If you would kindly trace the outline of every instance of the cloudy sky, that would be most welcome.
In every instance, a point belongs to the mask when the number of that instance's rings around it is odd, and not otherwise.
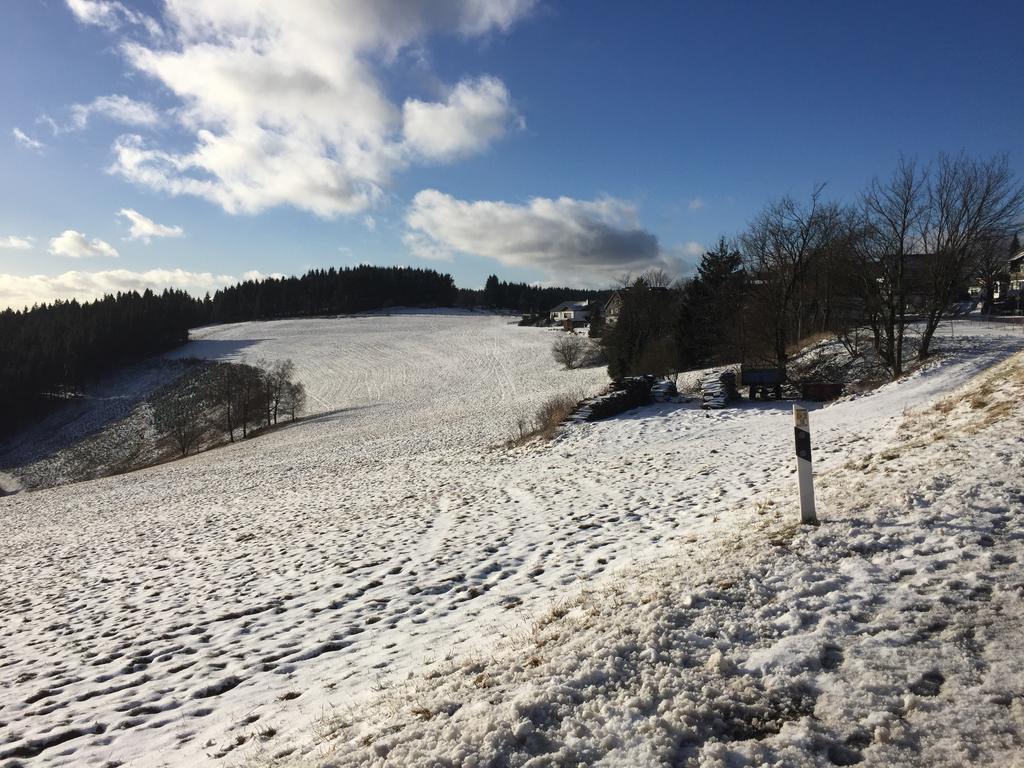
[[[940,151],[1007,152],[1015,169],[1024,170],[1024,8],[1018,1],[968,2],[598,2],[570,0],[5,0],[0,50],[0,306],[149,286],[176,285],[201,293],[243,276],[301,272],[311,267],[363,263],[429,265],[452,273],[460,286],[479,287],[490,272],[514,280],[600,286],[653,265],[685,272],[706,244],[736,232],[772,196],[807,193],[820,181],[834,197],[849,198],[874,175],[889,172],[901,152],[926,158]]]

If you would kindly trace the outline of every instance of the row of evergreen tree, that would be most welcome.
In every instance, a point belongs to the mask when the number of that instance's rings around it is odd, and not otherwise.
[[[362,265],[355,267],[315,269],[299,276],[244,281],[197,299],[180,290],[117,293],[92,302],[58,301],[18,311],[8,309],[0,313],[0,388],[11,417],[0,421],[0,435],[9,433],[34,420],[58,402],[76,396],[91,381],[125,363],[167,351],[188,341],[188,328],[213,323],[355,313],[397,306],[456,306],[514,310],[529,314],[541,314],[562,301],[605,298],[607,292],[531,286],[525,283],[508,283],[490,275],[483,290],[457,289],[451,276],[429,269]]]
[[[301,276],[249,280],[217,292],[203,304],[208,304],[208,322],[237,322],[246,320],[357,313],[395,306],[455,306],[459,293],[451,276],[430,269],[360,265],[353,268],[314,269]]]
[[[165,351],[188,341],[188,328],[205,322],[207,315],[204,303],[179,290],[165,290],[161,295],[148,290],[141,295],[135,292],[120,293],[91,302],[61,301],[17,312],[9,309],[0,313],[0,389],[9,417],[0,421],[0,434],[12,431],[36,418],[53,404],[76,394],[90,381],[126,361]]]
[[[459,306],[514,310],[528,316],[546,315],[550,309],[565,301],[578,301],[591,300],[602,304],[611,294],[611,290],[591,290],[566,287],[545,287],[532,285],[525,283],[512,283],[499,280],[496,275],[489,275],[483,290],[474,290],[460,289],[458,300]]]

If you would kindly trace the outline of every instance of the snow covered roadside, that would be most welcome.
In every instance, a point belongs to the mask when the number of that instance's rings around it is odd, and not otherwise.
[[[937,403],[906,412],[895,438],[818,476],[821,527],[804,529],[789,522],[797,515],[789,503],[767,498],[730,533],[697,531],[673,553],[555,608],[493,655],[470,658],[385,691],[375,707],[336,713],[322,724],[319,765],[623,765],[1024,765],[1024,402],[1024,353],[1019,353]]]

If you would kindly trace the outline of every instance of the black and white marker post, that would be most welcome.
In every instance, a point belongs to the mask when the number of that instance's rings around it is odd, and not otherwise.
[[[816,516],[812,475],[812,461],[808,411],[802,407],[793,405],[794,421],[795,443],[797,461],[801,516],[801,522],[805,524],[814,524],[818,522]]]

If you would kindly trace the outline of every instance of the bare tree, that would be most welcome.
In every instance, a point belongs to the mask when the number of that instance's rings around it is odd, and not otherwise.
[[[279,405],[280,412],[289,415],[291,421],[295,421],[296,417],[304,410],[306,402],[306,391],[304,385],[300,382],[295,382],[289,381],[284,387],[281,401]]]
[[[289,359],[275,361],[271,366],[264,363],[261,367],[265,369],[263,380],[264,391],[263,400],[266,411],[266,422],[267,426],[277,423],[282,400],[285,395],[285,388],[291,380],[294,374],[294,363]]]
[[[920,359],[927,357],[935,330],[973,273],[979,252],[988,238],[1008,237],[1020,226],[1024,202],[1024,186],[1016,178],[1005,155],[982,161],[970,159],[962,154],[956,157],[941,155],[928,186],[926,215],[921,218],[919,237],[927,257],[923,276],[926,290],[924,302],[925,323],[918,352]]]
[[[577,367],[584,360],[587,350],[586,340],[579,336],[571,333],[560,336],[554,343],[552,347],[552,354],[556,362],[563,365],[565,369],[571,369]]]
[[[779,366],[786,366],[788,343],[802,336],[804,285],[812,265],[821,258],[834,235],[841,214],[837,205],[821,202],[822,184],[813,190],[808,206],[787,197],[769,204],[757,217],[740,239],[746,270],[750,278],[750,296],[767,337],[768,344]]]
[[[642,273],[634,282],[634,284],[642,283],[643,287],[658,289],[672,287],[675,281],[667,271],[658,267],[652,267]]]
[[[229,439],[234,442],[236,431],[241,428],[243,438],[247,437],[254,426],[276,424],[281,414],[290,414],[293,421],[305,404],[305,390],[301,384],[292,380],[295,365],[289,360],[281,360],[270,364],[260,360],[259,367],[242,363],[218,363],[208,381],[208,399],[229,435]]]
[[[154,426],[159,433],[169,435],[175,442],[182,456],[187,455],[197,444],[202,434],[206,431],[209,406],[205,396],[200,373],[194,372],[185,375],[152,401]]]
[[[614,291],[619,291],[627,289],[633,285],[634,279],[631,272],[627,271],[622,273],[612,281],[611,290]]]
[[[238,380],[237,399],[238,419],[243,431],[243,438],[247,437],[251,425],[257,422],[257,417],[262,413],[266,412],[265,398],[266,394],[266,388],[264,384],[265,375],[261,369],[247,364],[236,364]]]
[[[230,363],[217,363],[211,379],[211,398],[216,406],[220,411],[224,426],[228,432],[230,441],[234,443],[234,435],[238,425],[240,376],[237,365]]]
[[[927,170],[919,167],[915,161],[902,158],[892,176],[883,182],[876,177],[862,195],[859,208],[860,224],[857,236],[852,239],[852,278],[864,303],[864,310],[872,330],[875,348],[887,368],[894,377],[902,376],[908,289],[909,285],[908,262],[919,244],[918,234],[921,221],[926,214]]]

